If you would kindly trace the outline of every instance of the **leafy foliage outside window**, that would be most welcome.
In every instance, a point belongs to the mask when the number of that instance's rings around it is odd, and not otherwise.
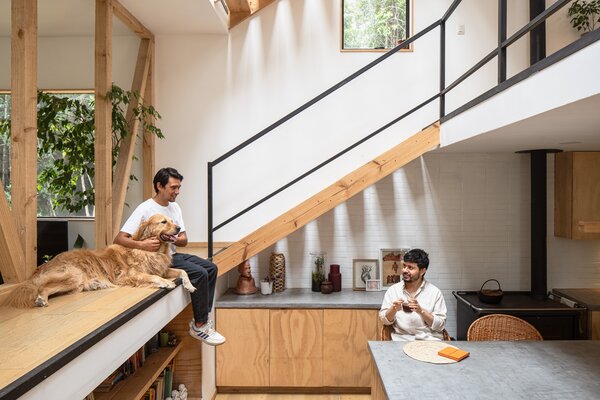
[[[94,189],[94,94],[55,94],[38,91],[38,216],[64,217],[69,216],[93,216],[95,196]],[[126,121],[125,116],[128,104],[138,98],[138,94],[123,90],[114,84],[108,95],[112,103],[112,165],[115,166],[122,140],[128,135],[128,127],[134,121]],[[7,197],[10,202],[10,94],[0,94],[0,174]],[[148,115],[160,120],[160,114],[152,107],[143,104],[134,111],[134,118],[140,121],[142,128],[163,139],[162,131],[154,125],[146,125],[145,120]],[[129,180],[137,180],[132,174]]]
[[[397,46],[399,42],[409,37],[409,6],[410,0],[342,0],[342,49],[350,50],[390,49]]]

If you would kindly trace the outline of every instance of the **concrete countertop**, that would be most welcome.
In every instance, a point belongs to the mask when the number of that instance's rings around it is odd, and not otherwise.
[[[573,288],[567,289],[553,289],[553,293],[566,298],[575,302],[593,311],[600,311],[600,289],[586,288],[577,289]]]
[[[383,387],[388,399],[459,399],[463,400],[496,399],[541,399],[552,400],[597,398],[600,391],[600,381],[597,376],[600,369],[600,341],[577,340],[571,341],[489,341],[477,342],[455,341],[449,343],[459,348],[470,352],[470,356],[460,362],[451,364],[433,364],[415,360],[404,353],[403,346],[408,342],[379,342],[369,341],[369,348]]]
[[[324,308],[347,309],[380,309],[384,297],[385,291],[354,291],[350,289],[344,289],[340,292],[336,292],[329,294],[323,294],[319,292],[312,292],[311,289],[291,288],[279,293],[274,293],[270,295],[263,295],[258,292],[252,295],[241,295],[235,294],[231,288],[222,296],[215,301],[215,308],[287,308],[320,309]]]

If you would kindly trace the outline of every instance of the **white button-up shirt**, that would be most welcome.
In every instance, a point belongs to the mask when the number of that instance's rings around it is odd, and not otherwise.
[[[393,302],[401,298],[406,304],[410,297],[405,288],[404,281],[395,284],[388,289],[385,295],[379,314],[380,318],[384,325],[393,325],[394,329],[394,333],[392,333],[392,340],[403,340],[407,341],[422,340],[441,340],[443,336],[442,331],[445,325],[447,309],[443,296],[440,290],[432,284],[423,279],[423,282],[417,291],[414,298],[417,300],[421,308],[429,312],[433,315],[433,321],[431,327],[427,325],[419,314],[415,312],[406,312],[401,309],[397,311],[393,322],[386,319],[386,313],[389,308],[393,307]]]

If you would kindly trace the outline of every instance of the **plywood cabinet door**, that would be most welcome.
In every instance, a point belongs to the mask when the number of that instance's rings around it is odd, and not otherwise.
[[[216,309],[217,330],[227,338],[226,342],[216,348],[216,378],[217,386],[269,386],[269,309]]]
[[[318,387],[322,385],[323,310],[289,309],[270,310],[270,358],[271,362],[270,369],[270,386],[295,386]]]
[[[326,309],[324,314],[323,373],[323,385],[339,387],[371,387],[371,359],[367,342],[371,340],[377,340],[377,329],[378,325],[377,310],[339,309]]]
[[[554,231],[556,236],[574,239],[600,239],[600,152],[566,152],[555,154],[555,222]]]
[[[600,340],[600,311],[592,311],[591,313],[592,335],[592,340]]]

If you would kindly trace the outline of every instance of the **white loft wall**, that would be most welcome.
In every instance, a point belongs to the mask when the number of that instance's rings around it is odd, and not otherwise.
[[[430,153],[408,165],[274,245],[250,260],[256,281],[268,274],[270,251],[283,252],[286,258],[286,286],[309,288],[311,280],[310,252],[327,251],[327,266],[332,263],[340,264],[344,288],[352,288],[352,258],[378,258],[380,248],[419,247],[429,252],[432,261],[426,277],[443,291],[449,309],[448,326],[450,334],[456,335],[456,302],[451,292],[457,290],[478,290],[484,281],[491,278],[499,280],[504,290],[530,290],[530,228],[529,159],[528,155],[481,153]],[[553,237],[553,158],[550,154],[547,161],[548,179],[548,289],[559,287],[600,287],[600,242],[567,240]],[[238,274],[235,269],[229,274],[229,285],[235,287]]]
[[[185,175],[184,190],[179,198],[184,210],[191,241],[206,241],[206,162],[213,160],[348,75],[378,57],[381,53],[343,53],[339,51],[340,33],[340,8],[338,0],[280,0],[232,30],[229,36],[157,36],[157,87],[158,109],[164,116],[161,125],[167,136],[157,151],[157,166],[172,165]],[[327,100],[280,127],[276,135],[263,138],[242,155],[226,161],[215,169],[215,219],[218,223],[350,144],[388,122],[437,92],[439,72],[438,29],[416,43],[414,51],[395,55],[357,82],[348,84]],[[411,135],[436,119],[438,106],[435,102],[429,108],[337,161],[328,169],[319,173],[254,210],[252,214],[217,232],[215,240],[236,240],[302,201],[325,186]],[[465,0],[448,26],[448,82],[497,45],[496,2]],[[415,33],[441,17],[451,1],[447,0],[415,1],[414,14]],[[496,67],[490,67],[464,87],[459,86],[461,92],[448,102],[470,99],[487,89],[496,79]],[[527,21],[528,12],[523,1],[509,1],[509,29],[511,33]],[[528,46],[523,40],[511,54],[509,70],[512,75],[524,68],[528,58]],[[465,24],[466,35],[456,36],[457,24]]]

